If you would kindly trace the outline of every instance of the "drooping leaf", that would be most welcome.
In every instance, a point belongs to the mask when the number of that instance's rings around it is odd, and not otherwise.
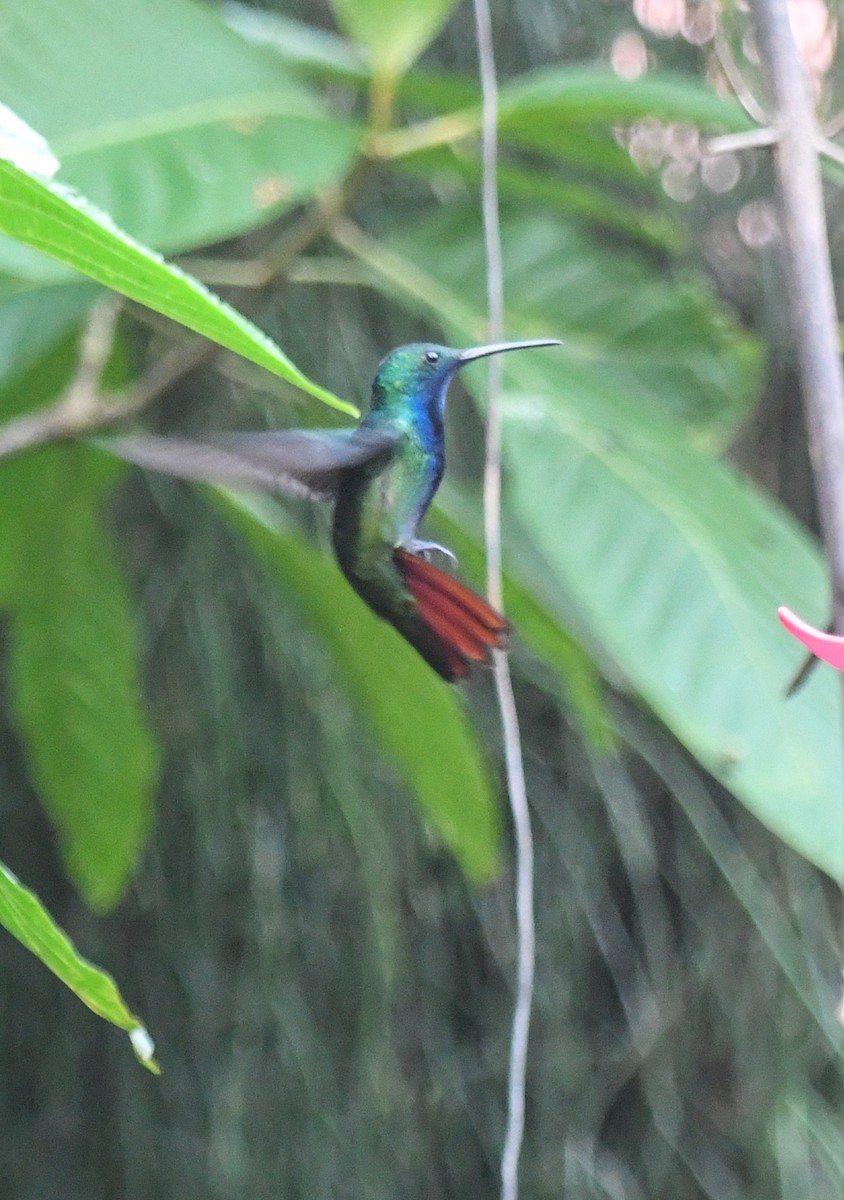
[[[10,701],[15,723],[24,745],[32,781],[56,827],[69,873],[91,905],[104,910],[121,897],[149,831],[157,772],[156,754],[142,708],[137,673],[135,633],[131,607],[99,509],[104,489],[114,476],[110,465],[83,446],[76,444],[46,449],[18,461],[15,482],[25,498],[3,517],[22,526],[4,545],[3,555],[18,552],[17,573],[3,570],[10,613],[9,636]]]
[[[307,379],[271,340],[255,326],[189,276],[116,228],[108,216],[98,211],[83,198],[60,185],[39,180],[7,162],[0,159],[0,231],[53,256],[98,281],[208,337],[264,367],[334,407],[353,412],[351,407]]]
[[[96,1014],[129,1034],[133,1049],[140,1062],[156,1075],[160,1071],[153,1056],[154,1046],[147,1030],[134,1014],[129,1011],[112,977],[83,958],[68,938],[50,916],[35,894],[21,884],[8,868],[0,863],[0,923],[42,962]]]
[[[5,102],[47,138],[61,163],[60,177],[110,214],[117,224],[139,240],[161,252],[182,251],[248,230],[343,177],[356,151],[359,134],[335,113],[329,113],[306,85],[292,78],[276,57],[236,36],[211,8],[182,0],[74,0],[72,16],[61,0],[35,0],[8,9],[0,46],[0,74]]]
[[[481,750],[469,725],[457,690],[444,683],[388,624],[376,617],[351,589],[332,563],[291,532],[278,520],[276,505],[243,500],[222,492],[216,493],[225,518],[241,533],[329,651],[338,672],[386,755],[394,762],[408,790],[415,796],[439,837],[452,849],[469,875],[476,880],[488,879],[497,865],[499,824],[497,801]]]

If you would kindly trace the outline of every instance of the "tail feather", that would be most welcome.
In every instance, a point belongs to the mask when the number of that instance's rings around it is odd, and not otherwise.
[[[465,656],[476,661],[482,661],[487,655],[489,647],[489,630],[474,617],[463,609],[456,609],[454,601],[449,596],[437,591],[428,579],[414,579],[410,587],[425,620],[432,625],[438,625],[445,636],[449,636]]]
[[[436,594],[428,593],[426,588],[424,593],[418,591],[414,593],[423,621],[441,637],[448,642],[467,659],[474,661],[482,661],[487,655],[487,647],[469,630],[453,623],[453,612],[438,603]]]
[[[505,649],[509,623],[482,598],[455,579],[420,557],[399,548],[395,553],[395,560],[407,587],[416,602],[419,619],[424,627],[424,636],[416,647],[446,679],[465,678],[471,661],[489,661],[492,649]]]
[[[485,629],[502,633],[509,629],[509,624],[506,619],[489,605],[485,600],[470,589],[423,558],[403,550],[396,551],[400,563],[404,564],[405,576],[409,583],[414,580],[420,583],[427,583],[440,594],[449,598],[469,615],[474,617]]]
[[[423,627],[422,636],[415,638],[413,643],[430,665],[449,682],[467,677],[469,670],[469,658],[455,641],[446,619],[434,610],[429,610],[422,619]]]

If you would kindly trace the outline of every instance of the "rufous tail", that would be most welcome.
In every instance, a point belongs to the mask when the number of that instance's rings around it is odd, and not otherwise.
[[[416,647],[436,670],[449,681],[466,677],[471,662],[489,661],[492,649],[504,649],[510,627],[506,619],[474,592],[426,560],[403,549],[396,549],[394,557],[408,590],[416,601],[419,619],[424,627],[421,638],[411,638]]]

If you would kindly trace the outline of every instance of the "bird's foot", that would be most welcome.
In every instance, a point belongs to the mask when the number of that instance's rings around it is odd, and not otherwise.
[[[444,546],[435,542],[418,540],[414,539],[407,547],[410,552],[428,560],[432,554],[438,553],[449,559],[456,567],[458,562],[456,555],[450,550]]]

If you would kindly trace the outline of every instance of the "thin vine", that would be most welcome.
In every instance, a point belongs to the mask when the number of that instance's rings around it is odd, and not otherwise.
[[[517,977],[509,1059],[506,1128],[501,1161],[501,1200],[518,1200],[519,1163],[524,1133],[527,1057],[535,969],[534,852],[518,717],[507,656],[501,651],[495,653],[494,672],[504,743],[508,795],[514,824],[516,861]],[[485,241],[490,341],[503,339],[503,273],[497,185],[497,84],[490,14],[487,0],[473,0],[482,94],[482,206]],[[491,603],[503,612],[500,500],[501,490],[501,360],[495,355],[489,360],[486,453],[484,480],[484,518],[487,565],[487,591]]]

